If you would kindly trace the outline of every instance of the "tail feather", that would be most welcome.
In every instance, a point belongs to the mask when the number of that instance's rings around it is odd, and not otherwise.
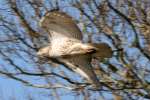
[[[112,57],[112,54],[113,52],[110,46],[107,45],[109,44],[103,43],[92,43],[93,46],[97,48],[97,52],[92,54],[92,57],[96,58],[102,60],[100,59],[108,58]]]

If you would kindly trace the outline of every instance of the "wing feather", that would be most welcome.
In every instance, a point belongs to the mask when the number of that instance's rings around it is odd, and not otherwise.
[[[72,57],[62,59],[58,59],[62,61],[67,65],[68,65],[69,68],[73,70],[73,71],[77,73],[86,79],[91,83],[97,88],[100,88],[100,85],[99,80],[96,75],[94,71],[93,70],[92,66],[91,65],[91,61],[92,57],[91,54],[86,54],[88,55],[79,55]]]
[[[73,38],[81,40],[82,38],[82,34],[80,30],[76,24],[70,16],[63,12],[61,12],[57,10],[52,10],[54,11],[47,12],[44,17],[40,20],[40,26],[47,30],[48,31],[54,32],[54,34],[51,34],[52,39],[54,36],[55,38],[61,36],[61,37],[63,36],[71,38]]]

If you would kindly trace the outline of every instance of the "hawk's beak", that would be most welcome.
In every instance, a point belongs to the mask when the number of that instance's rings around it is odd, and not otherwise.
[[[39,50],[37,53],[38,56],[42,56],[49,55],[49,47],[45,47],[40,49]]]

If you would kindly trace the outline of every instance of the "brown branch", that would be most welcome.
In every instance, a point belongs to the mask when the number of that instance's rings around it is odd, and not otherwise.
[[[72,84],[84,84],[86,83],[81,83],[75,82],[68,78],[53,72],[47,73],[49,72],[38,73],[34,73],[25,71],[20,67],[14,63],[11,59],[2,52],[0,50],[0,53],[4,56],[6,60],[18,70],[19,70],[20,73],[17,74],[19,74],[33,76],[46,76],[53,75],[63,79],[67,81]]]
[[[20,9],[19,11],[19,8],[17,8],[16,2],[11,1],[9,2],[10,4],[11,9],[12,9],[19,19],[21,23],[28,32],[28,33],[31,37],[32,38],[41,36],[38,34],[40,33],[38,33],[30,27],[30,26],[24,17],[23,13]]]
[[[15,39],[10,39],[0,40],[0,42],[11,42],[19,40],[18,38],[13,38]]]
[[[127,21],[128,23],[132,28],[135,34],[135,45],[138,49],[139,47],[140,52],[144,54],[143,55],[149,59],[150,61],[150,56],[144,51],[140,45],[139,41],[139,37],[135,27],[131,20],[129,19],[131,18],[129,18],[124,14],[120,12],[120,11],[113,7],[109,1],[110,0],[106,0],[108,4],[109,7],[117,14]]]
[[[29,44],[22,38],[18,35],[16,34],[14,34],[15,37],[28,47],[30,47],[32,49],[38,51],[36,50],[38,49],[33,47]],[[16,33],[18,32],[10,27],[10,26],[3,24],[2,26],[9,30],[10,31],[14,33]]]

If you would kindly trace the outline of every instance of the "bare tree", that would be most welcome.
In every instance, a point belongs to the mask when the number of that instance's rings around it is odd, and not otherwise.
[[[52,98],[61,99],[61,95],[65,94],[66,90],[70,91],[70,94],[74,94],[75,99],[81,96],[86,100],[90,100],[109,99],[103,94],[111,94],[114,100],[121,100],[125,99],[130,100],[145,99],[143,98],[150,99],[150,86],[149,81],[150,70],[149,66],[150,60],[150,43],[149,39],[150,29],[150,0],[114,0],[112,1],[106,0],[40,0],[6,0],[1,2],[5,4],[4,8],[1,4],[0,9],[0,60],[1,58],[0,67],[0,74],[20,82],[28,86],[39,88],[49,89],[53,91],[51,96]],[[112,58],[108,59],[104,59],[99,61],[97,59],[93,59],[91,63],[92,63],[95,72],[102,86],[102,88],[98,90],[94,90],[82,77],[75,73],[65,68],[66,65],[59,62],[54,59],[43,58],[39,58],[36,53],[42,47],[48,45],[48,37],[46,32],[40,27],[39,27],[38,23],[41,18],[47,11],[52,11],[50,10],[57,9],[68,14],[73,17],[76,22],[80,28],[85,37],[88,37],[88,43],[100,42],[104,42],[111,46],[112,50],[114,51]],[[35,82],[28,80],[31,76],[40,78],[45,84],[39,82]],[[59,93],[57,92],[63,88],[64,93]]]

